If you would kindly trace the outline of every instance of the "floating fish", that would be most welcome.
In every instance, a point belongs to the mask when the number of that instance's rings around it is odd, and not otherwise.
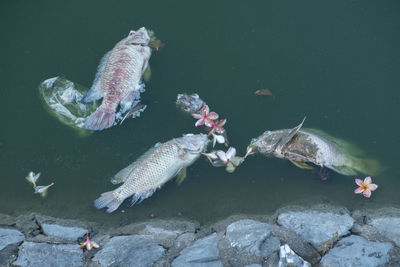
[[[275,97],[271,92],[269,89],[261,89],[254,92],[256,93],[254,94],[259,95],[269,96],[272,97],[274,100],[275,98]]]
[[[173,139],[162,144],[158,143],[156,146],[150,149],[137,160],[116,174],[112,181],[114,184],[119,183],[124,184],[112,191],[102,193],[100,197],[94,201],[94,206],[98,209],[106,207],[106,212],[110,213],[116,210],[126,198],[132,197],[132,205],[149,197],[159,188],[168,181],[177,175],[178,183],[182,182],[186,176],[186,167],[190,166],[200,155],[205,149],[209,141],[207,135],[203,134],[187,134],[182,137]]]
[[[123,113],[137,104],[142,88],[140,84],[142,76],[148,66],[148,62],[151,55],[151,50],[149,46],[150,38],[146,29],[143,27],[136,31],[130,31],[128,36],[116,44],[114,48],[104,56],[99,65],[97,73],[91,88],[83,100],[87,103],[92,102],[103,98],[101,105],[90,116],[86,118],[85,124],[85,128],[92,130],[102,130],[113,126],[115,119],[115,113],[119,104]]]
[[[35,192],[33,193],[39,194],[43,197],[46,197],[48,188],[49,188],[55,184],[53,183],[50,184],[46,186],[35,186],[34,188]]]
[[[329,168],[343,175],[355,175],[359,173],[366,174],[375,175],[383,169],[376,160],[364,158],[360,149],[356,148],[352,145],[340,139],[330,136],[322,131],[312,129],[300,130],[304,122],[305,118],[301,124],[292,129],[285,129],[273,131],[267,131],[257,138],[253,139],[247,149],[246,157],[251,154],[260,153],[266,156],[280,158],[289,160],[298,167],[305,169],[313,169],[308,163],[314,164],[323,168]]]
[[[178,94],[177,97],[176,103],[177,107],[183,111],[187,112],[191,114],[199,113],[202,108],[205,104],[205,103],[199,96],[199,95],[194,93],[190,95],[186,94]]]
[[[40,172],[36,174],[35,173],[31,171],[31,173],[30,171],[27,177],[26,175],[26,180],[31,183],[35,188],[36,186],[36,182],[40,176],[41,174]]]

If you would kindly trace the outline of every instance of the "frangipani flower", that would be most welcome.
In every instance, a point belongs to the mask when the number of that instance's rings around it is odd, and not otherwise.
[[[214,134],[215,132],[221,134],[222,134],[226,131],[225,130],[223,127],[226,123],[227,120],[225,119],[221,119],[223,120],[216,121],[214,124],[214,121],[212,121],[210,127],[212,128],[209,134],[210,135]]]
[[[80,246],[77,247],[81,249],[86,248],[86,250],[90,251],[92,248],[96,248],[96,249],[100,247],[96,242],[90,240],[89,237],[89,232],[87,232],[87,238],[85,242],[84,243],[80,243]]]
[[[30,171],[27,177],[26,175],[26,180],[31,183],[32,183],[33,186],[36,187],[36,182],[40,176],[41,174],[40,172],[36,174],[35,173],[31,171],[31,173]]]
[[[371,194],[371,191],[375,191],[378,187],[378,185],[372,183],[372,181],[371,177],[367,176],[363,181],[360,179],[355,179],[355,183],[360,187],[356,189],[355,189],[354,193],[357,194],[363,193],[364,197],[370,198]]]
[[[195,124],[196,127],[203,125],[209,126],[210,128],[214,120],[218,119],[219,115],[217,113],[213,112],[209,112],[209,108],[208,105],[204,105],[200,111],[200,114],[192,114],[193,118],[197,119],[198,120]]]
[[[213,136],[213,148],[215,145],[217,141],[220,145],[221,144],[225,143],[225,139],[224,136],[220,135],[212,134]]]
[[[226,166],[226,171],[230,173],[232,173],[235,169],[238,166],[242,163],[243,159],[242,157],[237,157],[236,154],[236,150],[234,147],[230,147],[227,151],[228,152],[221,151],[223,150],[214,151],[210,153],[203,153],[210,161],[214,167],[217,167]]]

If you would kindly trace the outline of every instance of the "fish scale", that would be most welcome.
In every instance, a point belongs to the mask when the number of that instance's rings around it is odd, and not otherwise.
[[[209,141],[207,135],[201,134],[196,135],[186,135],[180,138],[173,139],[158,146],[150,149],[136,161],[117,173],[114,179],[125,183],[112,191],[103,193],[94,203],[95,207],[99,209],[107,206],[107,212],[111,212],[117,209],[124,200],[132,196],[132,204],[149,197],[160,187],[178,174],[178,172],[192,164],[200,155],[205,148]]]

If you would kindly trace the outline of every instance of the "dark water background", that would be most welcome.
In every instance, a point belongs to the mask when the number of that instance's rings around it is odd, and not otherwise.
[[[117,225],[146,219],[151,212],[160,218],[184,216],[206,223],[237,213],[268,213],[287,204],[312,204],[324,202],[343,205],[350,209],[399,205],[400,171],[399,162],[400,48],[400,2],[396,1],[312,1],[113,1],[2,1],[0,5],[0,82],[0,212],[14,215],[34,211],[49,215],[91,220]],[[231,143],[243,155],[249,140],[267,130],[294,127],[307,115],[305,127],[318,128],[356,144],[387,167],[386,171],[372,180],[380,186],[370,200],[352,193],[355,188],[354,178],[332,173],[326,182],[311,173],[297,168],[287,161],[256,156],[250,158],[233,174],[226,173],[223,168],[212,168],[204,158],[188,168],[188,177],[181,186],[171,181],[144,202],[131,208],[126,203],[115,213],[109,214],[93,209],[92,202],[103,192],[115,188],[109,181],[110,177],[155,144],[189,132],[202,132],[195,128],[193,119],[177,110],[174,104],[177,93],[196,92],[220,115],[228,118],[227,129]],[[123,125],[82,138],[47,114],[39,99],[37,85],[47,78],[61,75],[88,87],[92,83],[100,58],[131,30],[142,26],[153,29],[166,46],[161,52],[154,53],[151,59],[152,77],[142,98],[151,103],[140,118],[126,121]],[[38,184],[56,183],[45,200],[36,195],[24,178],[30,170],[43,172]],[[268,87],[276,99],[254,95],[254,91]]]

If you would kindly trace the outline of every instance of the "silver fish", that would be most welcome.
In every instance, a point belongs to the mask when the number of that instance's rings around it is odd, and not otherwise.
[[[205,103],[199,96],[199,95],[194,93],[190,95],[186,94],[178,94],[177,97],[176,104],[178,108],[182,110],[191,114],[198,113],[205,104]]]
[[[247,149],[246,157],[251,154],[260,153],[266,156],[280,158],[289,160],[298,167],[305,169],[313,169],[308,163],[314,164],[323,168],[329,168],[343,175],[355,175],[359,173],[370,175],[376,175],[383,169],[376,160],[363,158],[363,152],[359,149],[345,141],[328,135],[322,131],[310,129],[304,130],[300,130],[304,122],[305,118],[302,123],[292,129],[285,129],[273,131],[267,131],[257,138],[253,139]]]
[[[98,209],[106,207],[106,212],[110,213],[116,210],[124,200],[132,196],[132,205],[149,197],[159,188],[169,180],[178,175],[178,182],[182,182],[186,175],[186,167],[190,166],[200,155],[205,149],[209,141],[207,135],[203,134],[187,134],[182,137],[173,139],[162,144],[158,144],[149,150],[133,163],[117,173],[113,179],[113,183],[122,183],[124,184],[112,191],[102,193],[100,197],[94,201],[94,206]]]
[[[85,120],[85,127],[90,130],[100,130],[111,127],[115,121],[115,113],[118,105],[121,105],[121,110],[125,111],[133,107],[136,103],[140,95],[142,89],[140,85],[141,78],[147,67],[151,54],[151,50],[149,46],[150,38],[146,29],[143,27],[136,31],[130,31],[128,36],[115,45],[115,47],[103,57],[98,67],[97,73],[92,86],[90,90],[84,98],[84,102],[88,103],[103,98],[101,105]]]
[[[36,187],[36,183],[39,178],[41,174],[40,172],[36,174],[35,173],[31,171],[32,172],[28,172],[30,173],[25,177],[27,181],[31,183],[34,186],[32,187]]]
[[[43,197],[43,198],[47,196],[47,192],[48,188],[49,188],[55,184],[53,183],[50,184],[46,186],[35,186],[34,189],[34,193],[39,194]]]

